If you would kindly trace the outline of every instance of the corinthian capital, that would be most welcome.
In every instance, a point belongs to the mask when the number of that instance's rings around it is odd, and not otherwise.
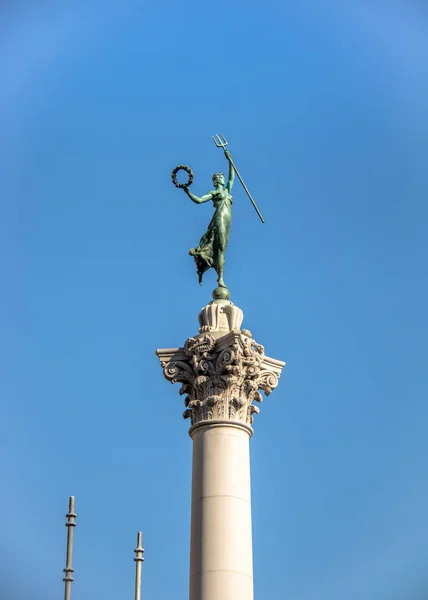
[[[233,329],[222,336],[218,328],[208,326],[207,315],[212,312],[218,324],[221,307],[210,310],[206,307],[199,317],[202,333],[187,340],[182,348],[162,349],[157,350],[165,378],[172,383],[182,383],[180,394],[185,395],[184,403],[186,407],[183,417],[190,418],[192,425],[206,421],[215,420],[236,421],[251,425],[254,413],[259,413],[259,408],[252,403],[262,401],[261,391],[268,396],[276,387],[285,362],[267,357],[264,352],[264,347],[256,342],[248,330]],[[242,318],[236,319],[228,318],[230,324],[241,324]],[[227,308],[223,313],[228,317],[238,313]]]

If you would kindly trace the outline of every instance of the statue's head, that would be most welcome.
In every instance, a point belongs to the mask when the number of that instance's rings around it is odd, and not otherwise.
[[[219,184],[224,186],[225,184],[225,178],[223,173],[222,172],[218,172],[213,175],[212,179],[214,186],[217,186]]]

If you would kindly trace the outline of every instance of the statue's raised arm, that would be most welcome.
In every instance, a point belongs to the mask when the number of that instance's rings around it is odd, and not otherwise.
[[[229,169],[228,182],[226,187],[230,193],[234,182],[235,174],[235,170],[233,166],[233,163],[231,155],[229,151],[225,148],[224,149],[224,153],[229,163]]]
[[[217,134],[212,137],[215,144],[217,148],[223,148],[225,154],[229,161],[230,166],[233,168],[244,189],[248,196],[262,223],[264,223],[264,220],[259,210],[250,193],[233,161],[229,152],[226,153],[226,147],[228,143],[225,137],[221,134]]]

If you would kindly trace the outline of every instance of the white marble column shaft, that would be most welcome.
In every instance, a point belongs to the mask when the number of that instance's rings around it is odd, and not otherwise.
[[[190,600],[253,600],[253,578],[249,441],[251,430],[248,426],[220,421],[193,427],[190,432],[193,442],[190,577]]]

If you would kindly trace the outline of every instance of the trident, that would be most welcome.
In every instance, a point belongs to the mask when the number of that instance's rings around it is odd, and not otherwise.
[[[262,223],[266,223],[265,222],[260,212],[249,191],[244,182],[233,161],[229,153],[229,158],[230,162],[244,189],[252,203]],[[212,136],[214,142],[217,147],[225,149],[228,143],[225,137],[221,133],[220,135],[216,134],[215,136]]]

